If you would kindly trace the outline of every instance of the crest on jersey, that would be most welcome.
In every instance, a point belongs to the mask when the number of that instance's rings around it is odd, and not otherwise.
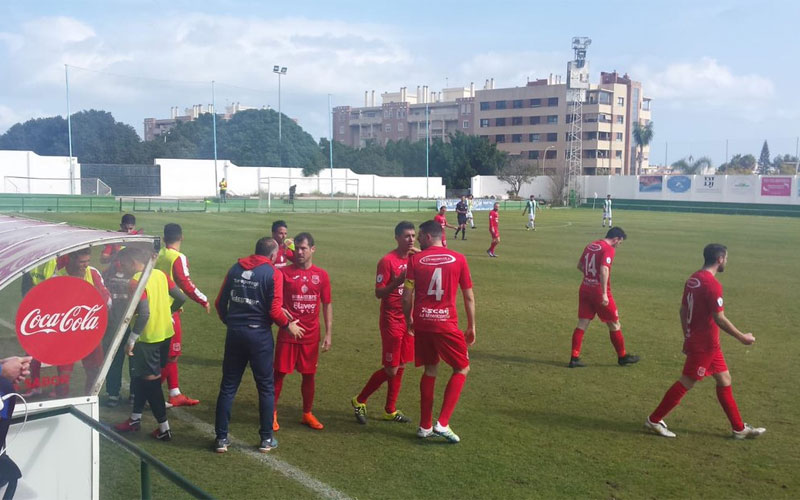
[[[422,257],[418,262],[423,265],[434,266],[452,263],[456,261],[456,257],[452,255],[442,254],[435,255],[429,255]]]
[[[700,288],[701,284],[700,280],[697,278],[691,277],[686,283],[686,287],[689,288],[693,289]]]
[[[606,262],[607,264],[611,264],[612,260],[611,257],[606,257]]]
[[[719,307],[723,307],[723,299],[722,297],[718,297],[717,299],[717,303]]]
[[[380,284],[381,283],[382,283],[384,278],[382,274],[378,274],[376,278],[376,282]]]
[[[303,294],[307,293],[308,289],[308,288],[304,283],[301,287],[301,291]]]
[[[248,280],[252,278],[253,274],[253,272],[249,270],[247,270],[242,273],[242,278]]]
[[[586,248],[590,251],[594,252],[602,250],[602,246],[600,244],[596,243],[592,243]]]
[[[320,280],[319,275],[312,275],[311,282],[315,285],[319,284],[320,282]]]

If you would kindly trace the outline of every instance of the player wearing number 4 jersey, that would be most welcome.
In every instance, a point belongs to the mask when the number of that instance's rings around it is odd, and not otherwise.
[[[420,383],[420,401],[421,411],[420,426],[417,432],[418,437],[425,438],[435,435],[443,437],[453,444],[461,440],[449,427],[449,420],[456,405],[469,371],[469,360],[467,346],[474,344],[476,335],[475,324],[475,303],[469,269],[465,257],[442,246],[442,228],[436,221],[428,221],[419,226],[419,240],[422,250],[409,258],[403,300],[403,309],[409,329],[415,336],[415,364],[426,367]],[[437,423],[433,424],[433,398],[438,364],[441,359],[452,367],[453,373],[445,389],[443,402]],[[456,298],[458,286],[461,288],[467,317],[467,329],[463,334],[458,328]]]
[[[679,404],[685,393],[706,376],[713,376],[717,384],[716,391],[718,399],[731,424],[734,439],[754,438],[766,432],[765,428],[753,427],[743,422],[731,390],[731,377],[720,347],[719,327],[744,344],[749,345],[755,342],[753,334],[740,332],[724,315],[722,287],[715,275],[724,271],[727,263],[727,248],[718,244],[709,244],[704,249],[704,266],[686,281],[680,311],[680,316],[684,339],[683,349],[686,359],[681,377],[666,393],[658,407],[645,421],[646,428],[663,437],[676,437],[662,419]]]
[[[583,279],[579,292],[578,324],[573,333],[571,358],[568,367],[573,368],[586,366],[580,359],[581,346],[585,331],[596,314],[602,321],[608,325],[611,341],[617,353],[619,365],[623,366],[639,362],[639,357],[626,352],[617,308],[611,291],[610,274],[616,248],[626,239],[626,234],[621,228],[615,227],[608,231],[605,238],[593,242],[586,246],[577,267],[583,274]]]

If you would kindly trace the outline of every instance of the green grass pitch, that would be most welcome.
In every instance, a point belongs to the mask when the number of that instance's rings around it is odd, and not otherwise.
[[[500,212],[501,241],[494,260],[485,255],[489,242],[486,213],[477,213],[479,227],[457,242],[447,230],[450,247],[465,254],[470,262],[477,305],[477,344],[470,350],[472,369],[450,425],[463,439],[459,445],[415,438],[421,369],[407,368],[398,407],[414,419],[412,425],[380,422],[385,387],[368,401],[369,425],[356,424],[349,402],[379,365],[378,300],[372,295],[376,261],[394,246],[393,226],[404,218],[417,224],[433,216],[433,212],[393,214],[137,214],[138,226],[156,235],[168,221],[182,224],[185,236],[184,247],[196,285],[214,299],[226,269],[239,257],[250,253],[257,238],[268,234],[272,220],[281,217],[288,221],[290,235],[309,230],[318,241],[314,262],[329,272],[333,287],[334,326],[332,351],[321,355],[314,412],[327,427],[319,433],[300,425],[299,375],[287,377],[279,407],[280,447],[273,455],[353,498],[797,498],[800,494],[800,434],[795,432],[798,409],[798,380],[794,364],[799,358],[797,291],[800,287],[800,219],[617,211],[614,219],[630,236],[618,249],[611,278],[628,350],[643,357],[638,366],[619,367],[604,324],[594,321],[585,336],[583,356],[587,369],[567,370],[580,276],[575,267],[584,245],[604,234],[599,210],[544,210],[537,218],[537,232],[525,232],[526,217],[518,212]],[[683,361],[678,311],[684,280],[701,265],[703,246],[711,241],[729,245],[729,268],[719,276],[725,290],[727,316],[742,330],[754,332],[757,344],[747,348],[722,332],[722,344],[733,378],[733,390],[745,421],[769,429],[766,435],[751,441],[734,441],[709,379],[697,385],[666,420],[679,437],[669,440],[645,433],[642,423],[680,373]],[[211,452],[213,436],[196,424],[172,414],[173,442],[157,444],[143,432],[133,440],[211,493],[223,498],[314,498],[315,493],[238,450],[221,456]],[[216,316],[189,302],[183,316],[184,354],[180,362],[182,390],[203,403],[182,411],[213,425],[225,330]],[[101,497],[129,499],[138,495],[137,461],[105,444],[101,458]],[[231,434],[239,439],[257,444],[257,399],[249,369],[234,405]],[[93,227],[116,229],[120,214],[52,214],[47,217]],[[160,479],[155,484],[156,497],[183,496],[177,489]],[[112,423],[126,418],[126,409],[102,410],[101,420]],[[441,369],[436,395],[436,415],[449,370]],[[151,415],[145,415],[144,431],[154,425]]]

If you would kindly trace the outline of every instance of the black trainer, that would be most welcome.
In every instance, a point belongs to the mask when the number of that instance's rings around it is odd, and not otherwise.
[[[571,368],[581,367],[585,367],[586,365],[581,361],[579,357],[571,357],[568,367]]]
[[[230,446],[231,442],[229,438],[225,437],[226,438],[219,438],[215,440],[215,449],[216,453],[226,453],[228,449],[228,446]]]
[[[626,355],[618,358],[618,365],[623,366],[636,363],[640,360],[639,356],[630,354],[626,354]]]
[[[278,440],[274,437],[268,439],[262,439],[258,448],[261,453],[266,453],[278,447]]]
[[[154,439],[161,441],[170,441],[172,437],[171,432],[171,430],[167,430],[162,432],[159,428],[156,428],[151,434]]]

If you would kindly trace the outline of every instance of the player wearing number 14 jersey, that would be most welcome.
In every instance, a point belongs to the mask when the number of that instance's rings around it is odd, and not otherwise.
[[[409,329],[415,336],[415,365],[426,366],[420,384],[420,401],[421,411],[420,426],[417,432],[418,437],[425,438],[435,435],[443,437],[452,443],[458,443],[461,439],[449,428],[449,420],[456,405],[469,371],[469,362],[467,346],[475,343],[475,304],[470,273],[465,257],[442,246],[442,227],[435,221],[428,221],[419,226],[419,240],[422,251],[409,257],[403,300],[403,310]],[[444,393],[443,402],[437,423],[433,424],[433,399],[438,364],[441,359],[452,367],[453,371]],[[467,327],[464,333],[459,330],[456,303],[457,290],[461,287],[467,318]]]
[[[602,322],[606,323],[609,329],[611,341],[617,353],[619,365],[623,366],[639,362],[639,357],[626,352],[617,309],[611,290],[610,273],[616,249],[626,237],[625,231],[618,227],[614,227],[608,231],[605,238],[587,245],[582,254],[577,267],[583,274],[583,279],[579,292],[578,324],[573,333],[571,358],[568,367],[573,368],[585,366],[580,359],[581,346],[585,331],[596,314]]]

